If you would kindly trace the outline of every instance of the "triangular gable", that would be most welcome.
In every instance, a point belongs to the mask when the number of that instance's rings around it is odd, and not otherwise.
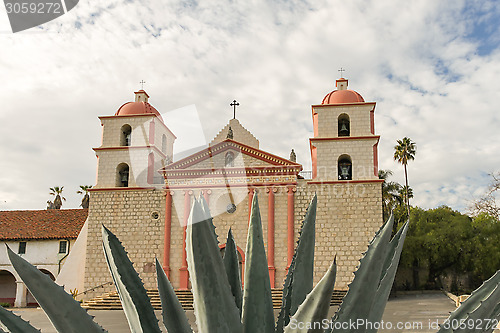
[[[299,164],[278,156],[244,144],[235,141],[230,139],[227,139],[221,142],[200,151],[183,159],[164,167],[160,172],[165,172],[177,170],[196,169],[225,168],[225,157],[227,152],[231,151],[234,155],[234,168],[274,167],[279,169],[280,167],[301,170],[302,166]]]

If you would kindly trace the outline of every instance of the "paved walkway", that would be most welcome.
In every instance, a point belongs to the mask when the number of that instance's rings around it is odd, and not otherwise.
[[[455,309],[454,303],[443,293],[432,294],[407,295],[392,299],[388,302],[383,319],[385,325],[392,325],[392,329],[380,329],[379,333],[392,332],[411,332],[426,333],[437,332],[437,320],[441,323],[448,317],[449,312]],[[111,333],[128,333],[129,331],[127,322],[123,312],[115,310],[99,310],[97,311],[89,311],[90,314],[95,316],[95,320]],[[44,333],[57,333],[41,309],[15,309],[14,312],[30,322]],[[415,326],[405,329],[396,329],[397,323],[401,323]],[[194,323],[194,316],[192,311],[189,311],[188,316],[190,320]],[[160,320],[161,312],[157,311],[157,316]],[[163,327],[162,332],[167,332]],[[332,315],[335,309],[332,309]]]

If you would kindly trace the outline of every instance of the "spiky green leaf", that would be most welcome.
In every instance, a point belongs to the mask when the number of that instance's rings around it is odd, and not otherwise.
[[[35,328],[30,324],[24,320],[19,316],[16,315],[12,312],[0,306],[0,332],[5,332],[4,329],[8,332],[15,333],[40,333],[41,331]]]
[[[194,302],[194,308],[199,332],[241,333],[242,329],[239,312],[236,306],[225,271],[219,248],[214,238],[210,216],[200,201],[195,200],[189,217],[186,235],[186,246],[188,266],[191,280]]]
[[[48,276],[40,271],[28,262],[12,251],[7,247],[8,256],[14,268],[38,303],[43,309],[51,322],[58,332],[71,333],[81,332],[81,327],[86,327],[89,333],[99,332],[100,333],[105,332],[93,319],[85,310],[81,308],[79,303],[74,300],[72,296],[65,292],[63,288],[54,283]]]
[[[327,318],[335,282],[336,274],[336,260],[334,260],[328,271],[314,288],[307,296],[296,312],[292,317],[289,324],[285,329],[285,333],[321,333],[325,330],[322,327],[323,320]],[[305,325],[302,329],[292,326],[298,323],[309,323],[310,326]]]
[[[333,319],[334,323],[340,323],[339,326],[343,328],[334,332],[353,332],[360,333],[366,331],[358,327],[354,328],[350,325],[344,323],[356,322],[358,320],[367,320],[381,279],[383,265],[386,260],[386,256],[391,235],[394,219],[392,215],[389,219],[378,231],[370,243],[367,250],[362,258],[358,269],[346,295]]]
[[[313,282],[314,260],[315,232],[315,225],[317,206],[317,195],[315,195],[308,206],[302,225],[298,241],[284,284],[283,289],[282,304],[276,324],[276,333],[282,333],[284,328],[289,322],[290,317],[296,312],[299,306],[304,300],[309,292],[312,290]]]
[[[242,302],[242,293],[241,284],[240,269],[238,253],[231,229],[229,229],[225,247],[224,258],[223,258],[225,269],[231,289],[233,295],[235,300],[235,303],[239,310],[241,316]]]
[[[455,311],[451,313],[447,320],[449,323],[458,322],[467,318],[468,314],[477,309],[486,298],[493,293],[494,290],[496,289],[500,282],[500,269],[492,277],[486,281],[477,289],[471,293],[471,294]],[[452,333],[453,331],[451,325],[442,325],[438,333]]]
[[[257,195],[254,195],[252,205],[246,250],[245,273],[243,299],[242,321],[245,333],[270,333],[274,332],[274,318],[272,304],[272,299],[268,267],[267,262],[263,238],[260,211],[259,209]]]
[[[485,325],[486,319],[493,320],[498,315],[494,313],[497,307],[500,302],[500,283],[490,295],[483,300],[478,307],[468,314],[464,321],[464,325],[457,328],[453,333],[461,333],[478,332],[482,331]],[[479,324],[481,329],[477,329]]]
[[[386,258],[386,262],[382,276],[383,276],[378,287],[368,319],[369,322],[374,323],[381,321],[390,293],[395,277],[408,228],[409,222],[406,222],[398,231],[389,244],[389,249]],[[371,330],[366,331],[375,333],[378,330],[375,329]]]
[[[191,333],[192,331],[188,319],[184,310],[176,295],[174,290],[157,258],[156,263],[157,281],[162,310],[162,314],[163,322],[168,332],[183,333]]]
[[[121,243],[115,235],[103,225],[102,228],[103,246],[106,260],[121,301],[123,309],[130,327],[132,333],[146,333],[161,332],[159,328],[157,319],[142,281],[133,267],[132,263],[129,259],[125,250]]]

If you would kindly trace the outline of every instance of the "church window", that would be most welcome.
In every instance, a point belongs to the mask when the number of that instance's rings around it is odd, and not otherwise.
[[[234,153],[230,152],[227,152],[225,156],[225,167],[234,167]]]
[[[344,136],[350,136],[350,122],[349,117],[348,115],[344,113],[345,114],[341,114],[338,119],[338,135],[339,137]]]
[[[26,247],[27,243],[24,241],[20,241],[22,242],[19,242],[18,254],[25,254],[26,252]]]
[[[167,154],[167,139],[166,135],[163,135],[162,138],[162,152],[165,154]]]
[[[129,166],[125,163],[121,163],[117,168],[117,177],[116,186],[119,187],[128,187],[129,185]]]
[[[67,241],[65,240],[59,242],[59,254],[66,254],[67,252]]]
[[[347,155],[343,155],[339,157],[338,164],[338,179],[341,180],[352,180],[352,163],[351,158]]]
[[[120,145],[123,146],[130,146],[131,144],[131,134],[132,130],[130,125],[126,124],[127,125],[123,125],[121,129],[121,136]]]

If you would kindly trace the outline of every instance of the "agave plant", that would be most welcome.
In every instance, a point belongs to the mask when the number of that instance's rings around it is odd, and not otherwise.
[[[408,227],[408,221],[391,240],[391,233],[394,222],[392,216],[375,235],[362,259],[347,293],[333,318],[327,318],[336,275],[336,258],[318,284],[313,289],[313,262],[317,197],[313,198],[307,210],[295,251],[283,288],[282,306],[276,324],[274,320],[270,284],[257,196],[254,196],[246,246],[245,285],[242,291],[236,247],[230,230],[228,234],[225,253],[221,258],[214,225],[206,203],[202,197],[194,202],[187,227],[186,250],[194,300],[194,309],[198,331],[205,333],[229,332],[234,333],[377,332],[360,323],[375,323],[381,320],[394,278]],[[125,313],[131,332],[162,332],[142,282],[117,237],[103,225],[102,231],[105,256]],[[73,298],[46,276],[13,252],[7,248],[10,261],[59,333],[83,332],[105,332],[79,305]],[[461,326],[456,329],[452,324],[457,322],[480,319],[497,319],[500,314],[500,270],[469,297],[448,319],[449,325],[443,325],[438,333],[469,332]],[[156,259],[157,282],[161,301],[163,323],[169,333],[189,333],[193,332],[186,315],[164,271]],[[41,332],[22,319],[0,307],[0,328],[9,332]],[[490,332],[494,329],[487,328],[480,332]]]

